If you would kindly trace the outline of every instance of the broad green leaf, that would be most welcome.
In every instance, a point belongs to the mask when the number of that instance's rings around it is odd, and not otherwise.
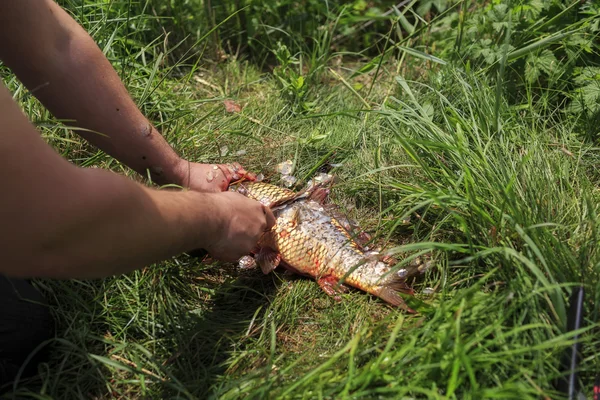
[[[559,62],[551,51],[546,49],[539,55],[531,54],[527,57],[525,68],[525,76],[527,82],[531,83],[537,80],[543,71],[548,76],[552,76],[560,66]]]
[[[301,74],[300,76],[298,76],[294,83],[295,89],[299,90],[300,89],[303,87],[304,83],[304,78]]]
[[[530,54],[527,58],[525,66],[525,78],[528,83],[532,83],[536,81],[539,77],[540,75],[540,70],[538,66],[535,61],[536,61],[536,57],[534,55]]]
[[[554,72],[559,65],[559,63],[552,51],[545,49],[547,50],[543,50],[539,57],[537,57],[537,63],[539,66],[539,68],[547,74],[550,75]]]

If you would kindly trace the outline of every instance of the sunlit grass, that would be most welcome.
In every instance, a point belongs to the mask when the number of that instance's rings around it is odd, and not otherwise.
[[[280,93],[281,83],[244,61],[232,60],[212,66],[183,59],[181,65],[164,64],[164,37],[147,44],[124,23],[134,18],[138,27],[150,22],[126,13],[125,2],[115,2],[112,16],[101,3],[71,10],[84,21],[116,67],[141,108],[177,150],[191,161],[210,162],[238,161],[277,184],[276,164],[290,158],[296,165],[294,175],[302,180],[329,163],[338,179],[331,199],[398,257],[400,264],[418,255],[432,255],[434,266],[415,283],[416,299],[408,299],[421,314],[409,317],[363,292],[351,291],[338,303],[323,293],[313,281],[280,272],[266,276],[259,271],[242,271],[231,265],[205,264],[184,255],[124,276],[92,281],[37,281],[53,306],[59,330],[50,364],[41,367],[39,378],[16,385],[21,398],[403,398],[560,398],[552,389],[562,353],[572,342],[573,333],[565,333],[568,294],[575,283],[587,286],[588,310],[580,378],[588,395],[597,369],[596,312],[592,313],[598,283],[598,149],[582,139],[574,123],[561,116],[541,114],[534,108],[514,108],[496,95],[497,82],[450,65],[430,67],[429,61],[404,55],[383,65],[371,89],[373,70],[356,86],[350,68],[332,66],[335,75],[324,71],[311,83],[308,112]],[[60,126],[4,71],[3,77],[47,139],[63,155],[79,165],[108,168],[143,180]],[[242,105],[241,113],[228,113],[222,103],[227,99]]]

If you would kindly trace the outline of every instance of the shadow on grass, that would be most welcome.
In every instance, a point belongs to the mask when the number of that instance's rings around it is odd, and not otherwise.
[[[252,271],[218,287],[207,309],[178,318],[180,322],[185,321],[181,327],[172,330],[173,338],[176,344],[173,356],[165,363],[169,373],[179,382],[164,387],[161,399],[177,395],[196,398],[207,398],[219,384],[219,378],[226,374],[232,362],[232,352],[243,351],[247,344],[260,334],[264,312],[268,309],[269,302],[278,287],[271,276],[265,276],[259,271]],[[179,393],[176,387],[183,388]]]
[[[38,374],[27,377],[19,377],[16,382],[12,382],[0,387],[0,399],[56,398],[58,392],[61,398],[81,398],[92,397],[97,393],[105,393],[107,386],[97,368],[89,362],[88,353],[96,353],[105,350],[101,341],[89,341],[90,337],[100,335],[108,329],[105,321],[98,317],[101,313],[101,302],[91,300],[101,292],[102,285],[100,281],[91,281],[84,284],[70,284],[66,281],[56,281],[34,280],[34,284],[49,304],[57,336],[41,343],[33,351],[29,357],[40,351],[49,351],[49,360],[38,365]]]
[[[51,398],[132,398],[144,393],[144,398],[206,398],[226,370],[232,351],[243,349],[260,331],[259,323],[277,287],[272,276],[265,276],[259,271],[248,271],[229,276],[223,283],[210,283],[207,289],[215,291],[207,302],[198,301],[193,305],[185,301],[177,302],[177,292],[193,286],[192,281],[180,280],[181,286],[169,286],[169,292],[173,297],[169,305],[155,315],[155,324],[163,327],[154,333],[145,330],[143,321],[134,320],[126,311],[145,313],[142,304],[129,306],[119,301],[106,303],[105,296],[116,296],[114,288],[119,286],[119,280],[104,285],[100,282],[74,283],[50,283],[44,292],[53,307],[58,330],[57,338],[53,340],[50,363],[40,366],[40,375],[20,382],[15,390],[0,394],[0,399]],[[127,365],[127,361],[112,358],[113,353],[117,355],[122,354],[144,367],[155,371],[159,369],[169,377],[164,383],[145,374],[145,382],[138,381],[142,374],[122,369],[119,364]],[[126,339],[114,339],[107,335],[123,332],[130,322],[132,326],[127,330]],[[134,347],[154,347],[156,351],[141,352]],[[152,359],[156,369],[145,363]],[[190,292],[180,294],[189,299]]]

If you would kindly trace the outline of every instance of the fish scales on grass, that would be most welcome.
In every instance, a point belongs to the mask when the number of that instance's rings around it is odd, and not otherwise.
[[[258,201],[272,209],[277,221],[276,225],[263,236],[254,255],[257,263],[266,275],[279,266],[283,267],[297,274],[314,278],[325,293],[340,301],[339,294],[348,290],[348,285],[372,294],[393,305],[412,313],[416,312],[408,307],[398,292],[414,294],[407,282],[414,274],[394,271],[393,266],[376,252],[368,251],[360,235],[353,235],[351,223],[337,211],[335,205],[326,202],[333,178],[329,175],[321,176],[309,183],[305,189],[297,192],[264,182],[242,182],[232,186],[231,189]]]

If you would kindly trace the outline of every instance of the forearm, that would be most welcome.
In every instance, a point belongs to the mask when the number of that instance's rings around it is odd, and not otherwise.
[[[30,90],[35,89],[34,95],[58,118],[73,121],[68,123],[91,131],[76,131],[87,140],[143,175],[149,170],[153,180],[159,184],[170,183],[181,184],[181,159],[140,111],[129,95],[116,72],[92,39],[69,15],[51,0],[5,0],[0,13],[0,37],[2,41],[0,56]]]
[[[70,278],[98,277],[130,271],[191,249],[204,247],[210,250],[215,237],[221,233],[223,214],[218,211],[222,201],[217,204],[215,196],[222,196],[228,193],[208,194],[195,192],[163,191],[151,189],[110,171],[77,168],[63,159],[43,141],[4,87],[0,84],[0,180],[3,184],[0,199],[0,274],[11,276],[28,277],[40,276]]]
[[[0,236],[4,236],[0,269],[5,275],[20,277],[81,278],[97,278],[128,272],[202,246],[208,247],[218,228],[214,211],[214,194],[204,194],[191,191],[185,192],[161,191],[149,189],[116,174],[101,170],[77,170],[61,190],[54,190],[42,202],[30,201],[28,207],[16,216],[2,216],[5,223],[1,229]]]

